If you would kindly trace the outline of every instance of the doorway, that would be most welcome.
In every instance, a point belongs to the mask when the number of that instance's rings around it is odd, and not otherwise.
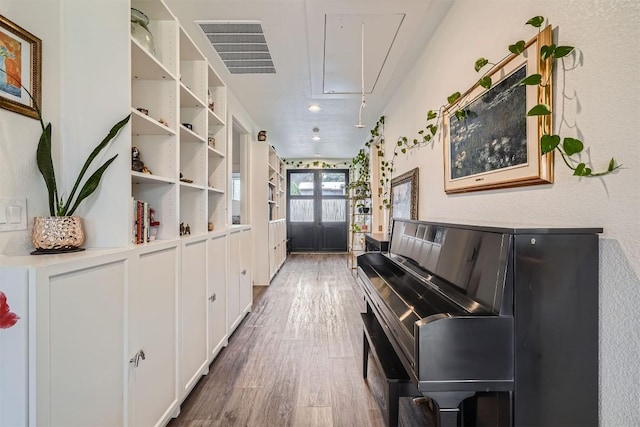
[[[290,251],[295,252],[346,252],[348,240],[348,205],[347,194],[349,169],[297,169],[287,171],[287,216],[288,236],[290,240]]]
[[[248,152],[249,144],[249,133],[245,126],[234,116],[232,119],[232,128],[231,135],[232,141],[231,145],[232,149],[231,158],[231,183],[230,187],[231,199],[231,224],[250,224],[249,211],[249,200],[248,193],[249,171],[248,166],[249,156]]]

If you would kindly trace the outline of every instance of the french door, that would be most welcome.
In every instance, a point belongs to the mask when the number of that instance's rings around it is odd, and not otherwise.
[[[296,169],[287,171],[287,213],[288,235],[290,242],[290,250],[294,252],[346,252],[348,239],[348,169]]]

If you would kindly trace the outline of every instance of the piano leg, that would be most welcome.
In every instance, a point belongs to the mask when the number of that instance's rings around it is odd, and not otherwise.
[[[424,393],[422,394],[433,399],[438,404],[439,412],[439,422],[438,427],[459,427],[461,424],[461,412],[459,408],[461,401],[476,394],[472,391],[470,392],[442,392]]]
[[[368,371],[368,357],[370,348],[369,347],[369,342],[367,338],[366,333],[363,332],[363,378],[367,379]]]

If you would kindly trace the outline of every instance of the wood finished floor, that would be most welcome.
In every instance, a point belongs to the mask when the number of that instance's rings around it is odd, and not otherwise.
[[[379,406],[383,404],[380,374],[371,359],[369,365],[369,377],[366,382],[362,376],[362,326],[359,313],[361,305],[354,291],[355,283],[345,255],[329,255],[295,254],[290,256],[269,287],[254,288],[254,308],[229,340],[229,345],[222,351],[182,406],[180,416],[169,423],[171,427],[243,426],[384,426]],[[426,425],[415,412],[415,406],[409,398],[401,406],[401,425]]]

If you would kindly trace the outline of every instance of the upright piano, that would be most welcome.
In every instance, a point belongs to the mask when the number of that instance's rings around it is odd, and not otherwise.
[[[405,220],[394,220],[388,253],[372,252],[358,256],[357,282],[365,301],[365,310],[380,326],[418,392],[437,404],[440,425],[581,426],[598,425],[598,234],[601,228],[506,228]]]

